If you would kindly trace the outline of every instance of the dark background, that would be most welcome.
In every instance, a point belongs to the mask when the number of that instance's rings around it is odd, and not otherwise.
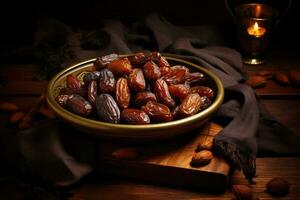
[[[175,0],[171,1],[163,0],[156,0],[146,1],[138,0],[116,1],[99,1],[95,0],[69,1],[46,0],[37,2],[9,0],[5,4],[1,6],[2,10],[0,14],[1,30],[1,35],[0,42],[2,48],[9,47],[19,46],[32,43],[38,19],[45,17],[54,17],[68,24],[87,29],[91,29],[101,27],[101,19],[106,18],[110,18],[121,19],[125,24],[135,21],[141,20],[150,13],[157,12],[164,16],[173,23],[179,25],[203,25],[213,27],[221,34],[226,45],[236,47],[236,27],[233,20],[225,6],[224,1],[220,0],[208,0],[204,1],[198,0]],[[270,48],[278,49],[285,49],[298,52],[300,32],[299,28],[300,12],[299,1],[293,0],[291,9],[275,30]],[[257,2],[264,2],[276,7],[282,12],[287,6],[288,0],[266,0]],[[233,6],[241,2],[246,2],[248,1],[228,0],[229,4]]]

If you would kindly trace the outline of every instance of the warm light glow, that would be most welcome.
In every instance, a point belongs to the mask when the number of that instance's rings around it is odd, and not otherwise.
[[[266,31],[267,30],[263,27],[260,27],[256,21],[254,24],[255,25],[250,26],[247,30],[248,34],[256,37],[260,37],[264,35]]]
[[[255,8],[255,17],[258,18],[259,18],[262,12],[262,7],[259,5],[258,4]]]

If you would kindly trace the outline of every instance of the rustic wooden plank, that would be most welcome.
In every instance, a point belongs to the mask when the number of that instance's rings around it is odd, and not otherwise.
[[[287,126],[288,127],[292,130],[300,137],[300,125],[299,121],[300,111],[300,103],[299,99],[264,99],[263,102],[266,107],[272,116],[280,122]]]
[[[270,57],[266,59],[266,63],[259,65],[244,65],[244,68],[247,74],[251,76],[252,75],[256,74],[257,72],[261,70],[265,70],[269,71],[274,74],[280,72],[287,73],[292,70],[300,70],[299,60],[299,56],[293,56],[280,53],[281,54],[279,54],[275,52]],[[257,94],[263,97],[263,98],[270,97],[276,98],[278,97],[282,98],[284,96],[295,97],[293,96],[300,97],[300,88],[292,87],[294,86],[283,86],[279,85],[275,82],[273,80],[269,80],[266,86],[261,88],[256,89]]]
[[[41,94],[46,92],[47,82],[45,81],[39,81],[35,82],[31,81],[17,81],[13,82],[9,81],[8,83],[3,86],[0,86],[0,95],[3,96],[16,96],[21,95],[34,96],[38,96]]]
[[[37,72],[38,72],[39,68],[39,66],[35,64],[1,64],[0,69],[0,76],[4,83],[0,84],[0,94],[1,96],[10,95],[32,95],[36,96],[41,94],[41,93],[46,91],[47,84],[47,80],[38,81],[34,81],[34,77]]]
[[[210,194],[204,191],[201,191],[197,189],[188,187],[184,188],[173,187],[169,185],[155,184],[147,183],[139,181],[139,182],[132,180],[122,178],[122,179],[112,176],[102,177],[85,183],[77,188],[71,200],[79,200],[83,199],[88,200],[95,200],[101,198],[102,200],[109,199],[139,199],[150,200],[158,199],[162,200],[167,199],[176,199],[189,200],[196,199],[213,200],[217,199],[224,200],[232,200],[233,195],[229,187],[224,194]],[[265,192],[265,185],[272,177],[280,177],[289,181],[291,185],[290,191],[288,195],[280,199],[289,200],[293,200],[300,199],[300,171],[298,170],[300,166],[300,158],[257,158],[257,171],[258,177],[255,178],[256,184],[250,185],[255,196],[265,200],[275,199]],[[248,184],[246,180],[241,172],[235,171],[232,178],[232,184]]]
[[[136,178],[165,183],[196,187],[203,189],[211,190],[220,192],[226,189],[230,167],[223,159],[216,157],[213,158],[209,164],[199,167],[192,167],[190,163],[197,147],[200,137],[204,134],[216,135],[221,130],[220,126],[213,123],[207,123],[202,129],[198,131],[196,135],[191,135],[181,139],[156,143],[155,145],[151,144],[146,144],[139,146],[135,146],[140,156],[137,159],[131,160],[122,159],[113,157],[112,154],[115,150],[123,147],[115,144],[101,143],[100,146],[99,156],[100,162],[99,169],[104,173]]]
[[[6,79],[9,80],[18,80],[16,81],[25,80],[32,80],[35,74],[39,72],[40,68],[40,66],[36,64],[24,63],[0,63],[0,71],[1,77]]]

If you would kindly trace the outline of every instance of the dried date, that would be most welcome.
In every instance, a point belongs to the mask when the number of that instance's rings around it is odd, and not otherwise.
[[[144,91],[145,89],[146,83],[142,70],[138,68],[134,68],[136,69],[133,69],[128,78],[128,84],[131,90],[137,92]]]
[[[83,80],[85,84],[88,84],[92,81],[99,79],[100,73],[99,71],[96,71],[92,72],[88,72],[83,76]]]
[[[144,92],[141,92],[137,93],[134,99],[134,101],[133,101],[135,106],[140,107],[144,105],[149,101],[153,101],[155,102],[157,101],[156,96],[151,92],[147,92],[148,91]]]
[[[154,84],[154,92],[159,101],[171,108],[175,107],[175,102],[171,96],[169,90],[167,83],[162,79],[158,79]]]
[[[172,115],[169,108],[166,106],[162,104],[155,102],[150,101],[144,106],[142,106],[141,110],[145,112],[150,118],[152,120],[156,122],[167,122],[172,120]]]
[[[141,52],[139,53],[134,54],[136,55],[130,56],[128,58],[130,62],[133,66],[141,67],[142,66],[147,62],[147,58],[144,53]]]
[[[68,88],[77,89],[82,87],[81,81],[76,77],[73,75],[68,75],[66,78],[66,85]]]
[[[162,56],[158,62],[158,66],[161,67],[170,67],[170,65],[167,60],[163,57]]]
[[[78,115],[85,117],[89,116],[92,110],[92,107],[90,103],[82,97],[78,95],[74,94],[75,95],[70,95],[67,100],[66,104],[66,108],[70,111]]]
[[[128,108],[130,100],[131,95],[130,92],[127,81],[127,79],[123,78],[119,78],[116,85],[116,92],[115,90],[117,105],[118,103],[119,108],[123,109]]]
[[[167,66],[163,67],[158,68],[160,69],[161,76],[163,76],[168,73],[170,72],[171,68]]]
[[[107,65],[107,68],[112,71],[114,75],[118,76],[129,75],[131,72],[132,71],[132,67],[128,58],[125,57],[125,58],[118,59],[111,62]]]
[[[176,66],[172,66],[170,69],[172,70],[181,69],[185,70],[186,74],[190,73],[189,69],[186,67],[182,65],[174,65]]]
[[[201,99],[201,110],[203,110],[210,106],[212,102],[211,101],[208,97],[204,96],[202,96]]]
[[[191,116],[197,113],[201,108],[201,98],[199,94],[195,93],[191,94],[189,94],[184,100],[181,104],[179,110],[181,115],[185,117],[187,116]]]
[[[100,94],[96,99],[96,104],[97,114],[100,120],[104,122],[115,123],[119,123],[120,121],[120,111],[118,106],[116,102],[110,94]]]
[[[106,65],[113,61],[118,59],[120,57],[116,54],[111,54],[104,56],[96,58],[96,59],[93,64],[95,65],[93,66],[97,69],[101,69],[105,67],[106,67]]]
[[[55,100],[60,106],[65,107],[67,103],[68,98],[72,95],[59,95],[57,96],[56,96]]]
[[[150,57],[150,61],[151,60],[158,64],[159,67],[169,67],[170,65],[167,60],[164,57],[163,58],[159,52],[151,52],[149,56]]]
[[[172,97],[177,99],[181,101],[182,101],[187,97],[190,92],[190,90],[188,86],[184,84],[177,84],[175,85],[170,85],[169,87],[169,91]]]
[[[108,69],[103,69],[100,71],[99,78],[98,86],[101,93],[110,93],[114,92],[116,85],[116,81],[113,73]]]
[[[89,102],[93,105],[95,105],[95,101],[97,96],[97,82],[98,81],[94,80],[90,82],[88,88],[88,98]]]
[[[146,63],[143,67],[144,76],[145,76],[147,80],[152,81],[154,81],[158,79],[161,75],[160,68],[152,61],[150,61]]]
[[[147,55],[147,59],[150,60],[155,61],[153,62],[158,63],[161,58],[162,57],[160,53],[155,51],[156,52],[151,52],[148,54]]]
[[[123,121],[127,124],[133,124],[137,125],[150,124],[150,119],[148,115],[143,111],[136,109],[124,109],[121,113],[121,117],[122,121]]]
[[[214,91],[210,88],[205,86],[196,86],[192,87],[190,91],[192,92],[190,93],[198,93],[202,98],[202,96],[206,96],[207,98],[212,99],[214,95],[213,92]]]
[[[190,73],[186,74],[186,80],[189,85],[193,86],[197,84],[202,84],[206,81],[206,77],[203,73],[199,72],[192,72],[194,73]]]
[[[172,69],[167,73],[161,77],[162,79],[166,81],[167,84],[176,84],[183,83],[185,80],[186,74],[186,70],[184,69],[179,68],[175,69],[170,68]]]

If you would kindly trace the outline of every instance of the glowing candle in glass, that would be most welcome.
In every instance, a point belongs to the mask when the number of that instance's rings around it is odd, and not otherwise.
[[[247,30],[248,34],[255,37],[262,37],[266,32],[266,28],[259,26],[258,22],[255,22],[252,26],[248,27]]]

